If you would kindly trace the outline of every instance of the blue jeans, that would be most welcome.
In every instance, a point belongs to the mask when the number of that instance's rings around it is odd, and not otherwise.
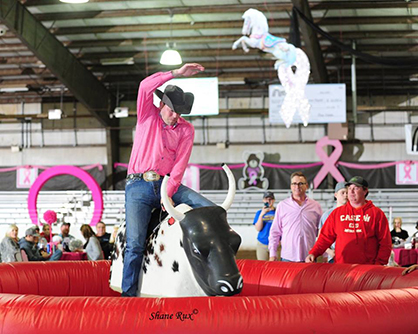
[[[61,258],[63,253],[62,252],[61,250],[57,249],[52,255],[49,259],[48,261],[57,261]]]
[[[147,182],[140,178],[127,179],[125,191],[126,236],[126,246],[123,271],[122,288],[124,295],[131,296],[136,296],[139,276],[144,254],[147,230],[151,215],[152,209],[161,207],[160,200],[161,202],[160,191],[162,180],[151,182]],[[175,205],[184,203],[194,208],[206,206],[214,206],[215,204],[196,192],[181,184],[177,191],[172,197]]]
[[[303,263],[306,261],[292,261],[287,259],[281,258],[281,261],[284,262],[290,262],[299,263]]]

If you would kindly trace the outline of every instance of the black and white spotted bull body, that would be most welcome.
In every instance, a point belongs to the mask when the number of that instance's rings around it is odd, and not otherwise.
[[[176,297],[199,296],[229,296],[239,293],[244,285],[235,261],[235,256],[241,242],[241,238],[229,225],[226,218],[226,210],[232,202],[233,195],[228,194],[227,199],[222,206],[205,207],[193,209],[183,203],[175,208],[167,201],[165,190],[166,180],[164,180],[161,192],[164,204],[169,214],[148,238],[138,284],[138,296],[147,297]],[[118,232],[115,250],[112,261],[110,284],[113,289],[120,291],[123,268],[123,256],[126,242],[124,224]]]

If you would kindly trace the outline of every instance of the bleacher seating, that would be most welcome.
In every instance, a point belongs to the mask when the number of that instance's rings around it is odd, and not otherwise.
[[[94,207],[91,197],[90,192],[86,191],[45,191],[39,193],[37,206],[40,217],[46,210],[55,210],[60,220],[82,224],[90,221]],[[369,198],[389,216],[389,208],[392,207],[392,217],[398,216],[402,217],[405,227],[409,224],[415,225],[418,218],[418,205],[417,207],[418,190],[412,189],[375,189],[370,191]],[[0,192],[0,224],[29,224],[30,220],[27,207],[27,192],[18,191],[16,192]],[[251,225],[256,211],[260,208],[262,192],[246,191],[237,191],[234,201],[228,213],[228,220],[231,225]],[[124,218],[124,191],[103,191],[104,209],[102,219],[106,224],[112,226],[120,223]],[[313,190],[308,194],[320,203],[324,212],[334,205],[333,190]],[[226,191],[202,191],[202,194],[217,204],[221,204],[226,196]],[[290,195],[290,190],[272,190],[276,197],[276,203]]]

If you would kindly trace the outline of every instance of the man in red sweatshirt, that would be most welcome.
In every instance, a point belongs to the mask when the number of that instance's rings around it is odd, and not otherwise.
[[[392,247],[391,238],[388,221],[382,210],[374,206],[373,202],[365,199],[368,194],[368,182],[359,176],[355,176],[346,183],[348,190],[348,197],[349,201],[344,205],[335,209],[330,215],[326,221],[316,242],[306,258],[305,262],[309,263],[315,261],[316,257],[320,256],[335,240],[335,263],[370,264],[377,264],[384,265],[388,263]]]

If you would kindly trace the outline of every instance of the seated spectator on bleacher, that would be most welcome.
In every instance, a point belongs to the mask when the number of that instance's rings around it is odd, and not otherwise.
[[[114,244],[117,237],[118,232],[119,228],[120,227],[116,225],[114,226],[113,227],[113,231],[111,235],[110,240],[109,239],[110,244]],[[112,247],[113,249],[113,246]]]
[[[410,235],[407,239],[405,243],[410,243],[412,242],[412,238],[417,238],[418,236],[418,231],[414,232],[411,236]],[[418,230],[418,220],[416,223],[415,229]]]
[[[96,226],[96,236],[99,241],[104,254],[104,259],[109,259],[114,244],[110,244],[111,233],[106,232],[106,227],[105,223],[101,222],[99,222]]]
[[[62,241],[63,251],[66,252],[70,252],[69,245],[71,240],[76,238],[70,234],[70,228],[71,224],[67,222],[63,222],[61,226],[61,233],[58,235],[61,237]]]
[[[84,248],[87,254],[87,256],[88,260],[92,260],[94,261],[99,260],[103,260],[104,258],[103,252],[100,243],[90,225],[86,224],[83,224],[80,229],[82,235],[86,241],[85,245],[84,243]]]
[[[37,236],[34,237],[34,250],[38,250],[42,249],[45,253],[47,250],[47,240],[43,237],[40,234],[40,230],[39,226],[35,225],[36,226],[30,227],[35,230],[36,234],[40,236],[39,237]]]
[[[409,267],[402,272],[402,275],[405,275],[417,269],[418,269],[418,264],[416,264]],[[406,243],[411,243],[413,237],[414,238],[418,238],[418,231],[415,232],[415,233],[408,238],[407,237]],[[418,222],[417,220],[415,228],[418,230]]]
[[[257,211],[254,218],[253,224],[258,232],[257,241],[256,252],[257,260],[269,261],[268,239],[270,231],[275,214],[275,209],[274,205],[275,201],[275,197],[273,193],[268,191],[263,194],[263,208]]]
[[[42,227],[42,232],[40,234],[41,237],[45,238],[48,243],[51,242],[50,238],[51,236],[50,230],[51,232],[51,227],[50,225],[45,223]],[[52,238],[54,235],[55,234],[52,234]]]
[[[400,217],[396,217],[393,221],[393,230],[391,231],[392,243],[394,239],[394,237],[397,237],[405,241],[409,236],[408,232],[407,231],[402,229],[402,218]]]
[[[24,250],[27,256],[29,261],[55,261],[60,259],[63,253],[59,250],[56,250],[54,254],[49,254],[43,250],[35,247],[35,243],[36,237],[41,237],[34,228],[30,228],[25,231],[25,238],[20,239],[19,243],[20,249]]]
[[[84,245],[83,241],[82,241],[78,239],[72,239],[69,245],[70,251],[73,252],[84,252]]]
[[[18,242],[18,228],[15,224],[11,224],[6,233],[5,238],[1,241],[0,246],[1,262],[22,262],[22,259]]]

